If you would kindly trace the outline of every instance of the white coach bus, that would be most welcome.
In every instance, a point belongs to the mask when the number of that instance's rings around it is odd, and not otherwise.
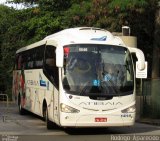
[[[13,73],[13,96],[19,106],[19,113],[23,115],[25,110],[32,112],[42,117],[46,120],[48,129],[56,125],[63,127],[98,127],[121,126],[130,126],[134,124],[135,120],[135,90],[136,92],[135,83],[135,73],[131,53],[135,53],[138,60],[137,66],[140,73],[145,69],[145,60],[143,52],[140,50],[135,48],[131,48],[125,45],[121,39],[113,35],[109,32],[103,29],[87,27],[83,27],[79,28],[70,28],[51,35],[38,42],[35,43],[17,50],[15,66]]]

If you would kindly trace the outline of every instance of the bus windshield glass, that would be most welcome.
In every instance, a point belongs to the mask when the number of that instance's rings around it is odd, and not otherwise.
[[[85,44],[76,44],[72,45],[64,46],[64,64],[63,79],[62,81],[64,90],[68,93],[76,95],[89,96],[99,96],[103,97],[108,96],[117,96],[133,94],[134,77],[133,74],[133,66],[131,56],[128,49],[124,47],[118,46],[109,45]]]

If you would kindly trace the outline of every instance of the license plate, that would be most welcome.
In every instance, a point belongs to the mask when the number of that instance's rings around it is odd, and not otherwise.
[[[95,117],[95,122],[107,122],[107,118],[105,118],[97,117],[96,119]]]

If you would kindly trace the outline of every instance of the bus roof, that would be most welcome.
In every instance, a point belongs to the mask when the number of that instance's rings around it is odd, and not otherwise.
[[[79,43],[88,43],[105,44],[117,45],[121,45],[125,46],[122,40],[118,37],[114,36],[108,31],[100,28],[90,27],[79,27],[77,28],[73,28],[65,29],[61,31],[50,35],[46,37],[42,40],[33,44],[30,45],[22,48],[18,50],[17,50],[16,54],[17,53],[36,47],[46,44],[51,45],[58,45],[58,44],[63,46],[63,45]]]

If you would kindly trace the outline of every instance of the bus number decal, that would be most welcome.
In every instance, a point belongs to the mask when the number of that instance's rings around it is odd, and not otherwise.
[[[87,52],[89,50],[86,48],[79,48],[79,52]]]

